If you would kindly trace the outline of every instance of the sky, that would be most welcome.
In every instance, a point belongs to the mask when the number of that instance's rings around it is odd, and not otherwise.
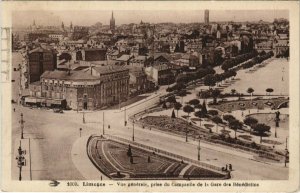
[[[75,25],[89,26],[99,22],[105,25],[109,24],[112,10],[108,11],[87,11],[19,11],[13,13],[13,25],[16,27],[32,25],[34,19],[37,25],[60,25],[63,21],[65,25],[69,26],[71,22]],[[166,22],[181,23],[204,22],[204,10],[164,11],[133,10],[132,11],[124,10],[125,11],[119,10],[114,11],[114,17],[117,25],[132,23],[138,23],[142,20],[144,22],[157,23]],[[213,10],[209,10],[209,17],[211,22],[218,21],[234,21],[238,22],[245,21],[257,21],[261,20],[268,21],[272,21],[276,18],[289,18],[288,10]]]

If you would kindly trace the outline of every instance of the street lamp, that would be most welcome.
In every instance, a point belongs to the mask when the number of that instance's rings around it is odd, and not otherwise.
[[[86,123],[85,120],[85,112],[83,110],[83,123],[85,124]]]
[[[105,130],[104,126],[105,128],[104,118],[104,110],[103,113],[103,133],[102,133],[104,137],[105,132],[104,128]]]
[[[288,141],[288,137],[286,137],[286,142],[285,155],[285,163],[284,161],[285,165],[285,168],[288,162],[289,156],[288,158],[289,154],[289,153],[287,145]]]
[[[126,107],[125,105],[124,116],[124,126],[128,125],[127,124],[126,113]]]
[[[80,138],[81,136],[82,128],[79,129],[80,133]]]
[[[133,119],[133,130],[132,137],[132,141],[134,141],[134,125],[135,121]]]
[[[21,126],[21,139],[24,139],[24,134],[23,133],[24,129],[24,125],[25,121],[23,119],[23,113],[21,113],[21,118],[20,122]]]
[[[186,142],[188,142],[188,136],[187,135],[188,131],[186,126],[185,130],[186,136]]]
[[[22,167],[25,166],[26,161],[24,156],[22,155],[26,153],[26,151],[22,150],[21,146],[21,142],[20,140],[20,145],[18,149],[18,154],[16,158],[18,167],[19,167],[19,181],[23,180],[22,179],[22,175],[21,173],[22,171]]]
[[[200,134],[199,136],[199,141],[197,149],[198,149],[198,161],[200,161],[200,149],[201,151],[200,142]]]

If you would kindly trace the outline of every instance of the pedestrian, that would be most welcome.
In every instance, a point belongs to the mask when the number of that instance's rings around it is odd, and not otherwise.
[[[228,170],[228,165],[226,164],[225,172],[226,171]]]
[[[244,115],[243,110],[241,113],[242,118]]]
[[[232,171],[232,166],[233,165],[229,164],[229,170]]]
[[[108,129],[110,129],[110,125],[108,125]]]
[[[15,112],[15,108],[13,108],[14,113]]]

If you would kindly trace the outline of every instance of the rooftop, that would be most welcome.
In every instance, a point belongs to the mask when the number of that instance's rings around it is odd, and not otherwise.
[[[45,71],[41,76],[41,78],[51,79],[68,80],[97,80],[98,78],[82,71],[71,71],[69,76],[68,71],[61,71],[55,70],[57,71]]]

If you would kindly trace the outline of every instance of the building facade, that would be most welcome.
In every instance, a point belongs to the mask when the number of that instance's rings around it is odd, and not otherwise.
[[[38,106],[43,106],[65,108],[70,108],[76,110],[92,110],[116,104],[127,99],[129,92],[129,73],[128,69],[119,69],[96,67],[91,67],[81,71],[47,71],[41,76],[41,80],[30,84],[30,96],[25,99],[25,103],[29,105],[34,104]]]
[[[40,76],[46,71],[52,71],[56,69],[57,67],[57,52],[53,50],[44,49],[44,48],[39,47],[37,48],[32,50],[28,52],[23,61],[24,67],[25,67],[22,74],[23,74],[22,83],[22,87],[24,88],[28,88],[29,84],[40,80]]]

